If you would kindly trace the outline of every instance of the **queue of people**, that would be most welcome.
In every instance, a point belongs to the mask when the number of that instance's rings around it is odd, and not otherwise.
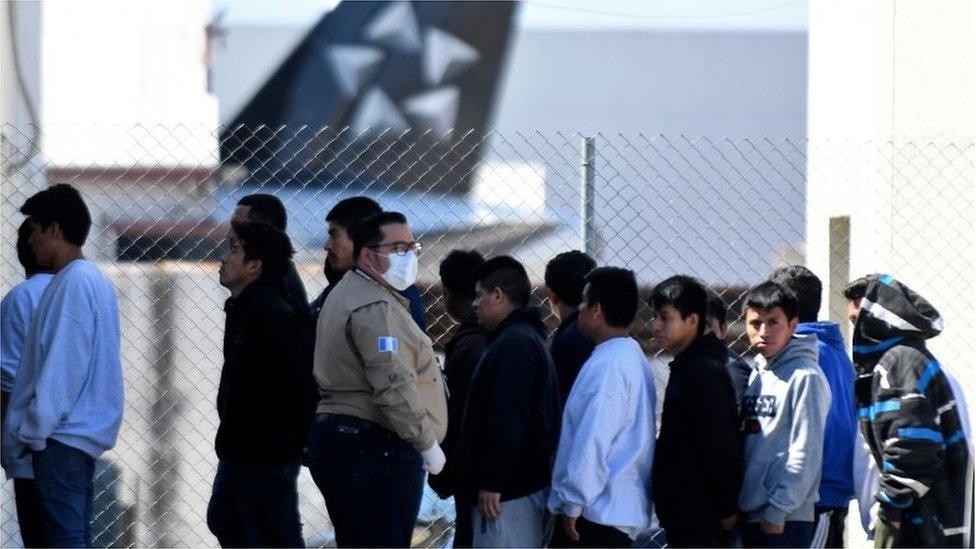
[[[546,299],[560,324],[550,340],[525,267],[511,256],[484,257],[476,250],[453,250],[439,264],[446,311],[457,326],[446,346],[443,368],[426,331],[426,314],[416,285],[421,248],[406,217],[362,196],[341,200],[328,213],[324,272],[329,284],[310,304],[293,261],[285,208],[275,196],[260,194],[242,198],[231,221],[218,280],[228,290],[215,448],[219,461],[205,518],[221,546],[303,546],[296,480],[302,465],[308,468],[325,502],[339,547],[407,547],[411,542],[425,484],[456,505],[455,547],[628,547],[658,524],[669,547],[841,547],[848,504],[854,497],[878,507],[872,525],[876,546],[961,546],[970,526],[965,486],[972,469],[962,397],[925,343],[942,331],[942,319],[930,303],[890,275],[870,275],[852,282],[845,291],[855,335],[851,360],[837,324],[817,320],[823,290],[820,280],[802,265],[778,269],[744,295],[741,308],[754,359],[736,355],[725,342],[727,306],[716,293],[692,276],[676,275],[656,284],[649,296],[654,343],[672,357],[660,417],[656,382],[646,352],[630,332],[641,302],[635,273],[621,266],[601,266],[581,251],[555,255],[544,272]],[[27,199],[17,252],[28,278],[2,299],[3,466],[14,487],[24,546],[90,546],[94,459],[115,445],[124,406],[118,307],[110,281],[80,252],[92,223],[87,207],[74,187],[58,184]],[[873,469],[878,482],[864,481]]]

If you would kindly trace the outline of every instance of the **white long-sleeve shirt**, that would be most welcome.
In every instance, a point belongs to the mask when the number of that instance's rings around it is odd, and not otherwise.
[[[633,538],[651,527],[652,504],[649,497],[655,438],[655,385],[651,367],[638,343],[628,337],[608,340],[597,346],[582,368],[569,396],[563,415],[562,428],[548,504],[550,511],[573,517],[582,516],[592,522],[617,528]]]

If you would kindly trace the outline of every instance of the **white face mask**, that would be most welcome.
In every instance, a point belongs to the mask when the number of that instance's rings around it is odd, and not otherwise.
[[[413,250],[403,255],[393,254],[380,254],[387,257],[390,261],[390,265],[386,272],[382,274],[382,277],[387,283],[398,291],[404,291],[416,282],[418,271],[418,256]]]

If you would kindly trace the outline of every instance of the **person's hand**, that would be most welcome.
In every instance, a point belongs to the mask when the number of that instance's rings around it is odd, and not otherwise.
[[[432,475],[436,475],[440,473],[446,464],[446,457],[440,446],[435,442],[431,447],[421,453],[423,460],[423,468]]]
[[[562,517],[562,525],[565,533],[572,541],[577,542],[581,539],[576,528],[578,517],[571,517],[564,515]]]
[[[736,513],[725,518],[720,521],[721,528],[724,530],[729,530],[733,529],[736,525],[738,521],[738,514]]]
[[[775,535],[783,533],[785,528],[784,524],[775,524],[764,521],[762,521],[760,525],[760,531],[765,534],[770,534]]]
[[[896,530],[900,530],[901,528],[901,522],[890,522],[889,525]]]
[[[500,517],[501,513],[501,503],[500,498],[501,494],[497,492],[492,492],[481,490],[478,496],[478,508],[481,514],[485,519],[494,520]]]

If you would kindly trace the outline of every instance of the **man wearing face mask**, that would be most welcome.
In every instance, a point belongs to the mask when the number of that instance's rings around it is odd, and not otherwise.
[[[416,242],[402,213],[382,212],[370,216],[351,229],[355,267],[340,280],[324,304],[318,319],[314,361],[314,372],[321,397],[311,432],[306,463],[323,495],[340,547],[357,546],[409,547],[421,500],[425,471],[438,475],[446,461],[439,444],[446,432],[447,410],[443,378],[429,339],[410,316],[408,300],[398,293],[415,282],[420,244]]]

